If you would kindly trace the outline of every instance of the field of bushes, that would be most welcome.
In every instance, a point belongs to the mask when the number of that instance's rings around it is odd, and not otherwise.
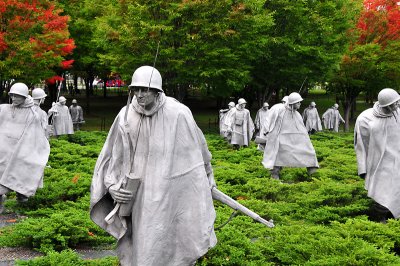
[[[391,219],[385,224],[377,222],[371,212],[372,201],[368,198],[363,187],[364,181],[358,177],[352,134],[323,132],[312,136],[312,141],[317,153],[320,168],[316,174],[311,177],[307,175],[306,169],[287,168],[282,171],[281,182],[271,178],[269,172],[261,166],[262,154],[253,143],[249,148],[234,150],[216,134],[206,135],[210,151],[213,155],[213,167],[218,188],[267,219],[273,219],[276,228],[268,228],[246,216],[239,214],[227,224],[217,231],[218,244],[198,261],[198,265],[400,265],[400,224],[398,220]],[[112,257],[95,260],[83,260],[72,249],[79,247],[90,247],[98,249],[111,249],[115,247],[115,240],[94,224],[89,217],[89,192],[93,168],[106,136],[105,132],[81,132],[69,137],[51,140],[51,153],[48,165],[45,171],[44,188],[39,190],[27,203],[20,205],[16,203],[15,194],[10,194],[5,206],[8,212],[15,212],[28,217],[13,225],[0,229],[0,247],[29,247],[42,252],[45,256],[28,261],[18,261],[16,265],[118,265],[118,258]],[[215,201],[217,213],[216,228],[228,220],[232,212],[230,208]]]

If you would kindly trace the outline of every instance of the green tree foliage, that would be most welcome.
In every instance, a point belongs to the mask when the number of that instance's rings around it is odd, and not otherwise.
[[[254,74],[255,87],[263,89],[267,88],[269,96],[275,91],[279,97],[279,90],[284,88],[284,93],[299,91],[302,84],[306,80],[305,88],[308,84],[323,83],[332,71],[335,65],[339,63],[340,57],[346,49],[348,41],[344,33],[356,24],[354,18],[358,11],[357,2],[352,0],[312,1],[292,1],[284,0],[272,1],[266,0],[265,6],[273,15],[275,24],[270,34],[269,57],[259,58],[257,70]]]
[[[266,52],[267,32],[272,24],[272,18],[262,7],[263,1],[237,1],[227,0],[187,1],[130,1],[115,1],[107,7],[107,12],[96,20],[96,31],[95,36],[98,46],[104,49],[106,53],[100,56],[102,63],[110,63],[114,70],[124,75],[128,80],[134,69],[141,65],[152,65],[156,53],[158,42],[160,42],[160,51],[158,57],[157,67],[162,71],[165,87],[169,94],[181,99],[188,88],[193,86],[203,88],[215,95],[228,96],[234,91],[243,89],[250,79],[251,62]]]

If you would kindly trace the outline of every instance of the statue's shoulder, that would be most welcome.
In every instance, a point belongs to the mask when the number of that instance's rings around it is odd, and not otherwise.
[[[166,100],[164,107],[168,112],[168,114],[183,115],[181,114],[193,116],[189,108],[185,105],[180,102],[174,98],[172,97],[168,97],[167,95]]]

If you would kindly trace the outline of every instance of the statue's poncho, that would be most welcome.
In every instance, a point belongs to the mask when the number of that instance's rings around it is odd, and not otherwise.
[[[53,130],[53,135],[57,136],[60,135],[70,134],[74,134],[72,119],[69,110],[67,106],[63,105],[58,102],[55,105],[50,111],[49,109],[49,116],[52,112],[53,114],[52,122]],[[56,110],[56,113],[53,113],[52,110]]]
[[[303,120],[305,125],[308,132],[312,131],[313,129],[316,131],[322,131],[322,127],[320,118],[318,113],[317,108],[313,107],[307,107],[303,112]]]
[[[43,110],[41,109],[39,105],[35,104],[34,109],[38,114],[40,118],[42,127],[45,133],[45,135],[48,139],[49,138],[48,125],[48,117],[47,113]]]
[[[269,111],[266,122],[264,125],[265,131],[268,133],[266,137],[266,142],[262,164],[268,169],[273,169],[274,166],[299,167],[319,167],[317,160],[315,151],[311,142],[307,131],[305,127],[301,116],[297,111],[291,110],[288,105],[276,104]]]
[[[238,105],[229,117],[229,122],[232,133],[232,137],[230,141],[231,145],[249,146],[249,144],[254,132],[254,124],[250,115],[250,111],[244,108],[240,110]]]
[[[355,149],[357,157],[358,171],[358,175],[365,174],[365,188],[368,192],[368,196],[373,199],[378,203],[389,209],[395,218],[400,218],[400,159],[400,121],[397,113],[396,116],[383,114],[380,110],[378,103],[375,103],[374,107],[363,111],[359,116],[356,121],[354,133]]]
[[[220,134],[222,137],[226,137],[227,135],[227,131],[228,127],[225,123],[225,119],[226,119],[228,112],[229,114],[230,109],[221,109],[219,112],[219,124]]]
[[[211,158],[203,135],[197,126],[189,109],[172,98],[160,93],[158,103],[148,112],[138,105],[135,97],[130,105],[126,124],[124,120],[126,106],[121,110],[114,122],[97,161],[91,187],[91,217],[94,222],[118,239],[118,254],[122,265],[191,265],[217,243],[213,227],[215,215],[210,185],[204,165],[209,165]],[[132,218],[117,217],[110,225],[103,220],[115,206],[107,188],[114,184],[120,185],[124,183],[125,177],[130,171],[143,179],[138,190],[132,211]]]
[[[72,123],[79,123],[83,121],[84,121],[83,116],[83,110],[81,106],[75,106],[71,105],[69,108],[70,113],[72,121]]]
[[[267,117],[267,114],[269,110],[264,110],[264,108],[260,108],[257,113],[255,119],[255,128],[259,131],[260,131]]]
[[[344,120],[337,109],[331,108],[329,108],[322,116],[323,121],[325,129],[333,130],[334,132],[338,132],[339,130],[339,126],[340,122],[344,123]]]
[[[35,194],[37,188],[41,185],[42,177],[50,152],[50,146],[43,129],[41,117],[34,106],[32,98],[29,96],[21,106],[14,106],[11,104],[6,104],[0,105],[0,185],[29,197]]]

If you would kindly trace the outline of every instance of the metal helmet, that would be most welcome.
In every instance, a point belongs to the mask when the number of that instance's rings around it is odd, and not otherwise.
[[[339,106],[336,102],[333,107],[338,108]]]
[[[160,72],[156,69],[150,66],[142,66],[135,70],[135,71],[132,76],[132,81],[130,85],[129,84],[129,88],[134,87],[148,87],[159,90],[159,91],[163,92],[162,87],[162,78]]]
[[[238,101],[239,106],[241,104],[245,104],[248,103],[244,100],[246,99],[240,98]]]
[[[393,89],[389,88],[385,88],[380,91],[378,95],[378,100],[379,104],[381,107],[385,107],[390,105],[400,100],[400,95]]]
[[[72,104],[77,103],[77,101],[78,100],[74,99],[72,100]]]
[[[229,102],[228,106],[235,107],[235,103],[233,102]]]
[[[22,83],[16,83],[12,85],[10,89],[9,94],[13,94],[20,95],[26,97],[28,97],[29,93],[29,90],[26,84]]]
[[[269,104],[266,102],[264,102],[263,107],[269,107]]]
[[[288,99],[288,96],[284,96],[281,101],[285,103],[287,103]]]
[[[303,101],[303,99],[299,93],[295,92],[291,93],[288,97],[288,99],[287,103],[289,104],[293,104]]]
[[[39,100],[44,98],[48,95],[44,92],[44,90],[40,88],[36,88],[32,90],[32,98],[35,100]]]
[[[62,103],[62,102],[66,102],[66,98],[64,96],[60,96],[59,98],[59,102]]]
[[[310,105],[311,106],[315,107],[316,105],[316,103],[315,102],[311,102]]]

